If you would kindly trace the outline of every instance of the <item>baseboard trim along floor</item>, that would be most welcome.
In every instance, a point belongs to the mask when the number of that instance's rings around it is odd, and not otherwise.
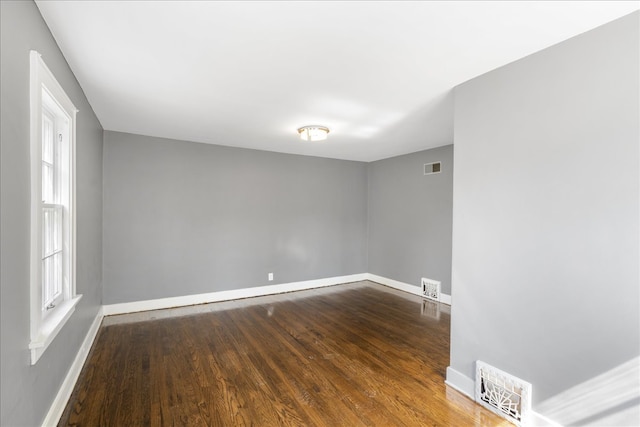
[[[73,391],[82,369],[86,361],[92,346],[97,336],[103,317],[102,309],[100,309],[95,317],[71,366],[42,424],[43,427],[56,426],[60,418]]]
[[[384,277],[376,275],[370,273],[366,273],[367,279],[368,280],[403,291],[417,295],[421,295],[421,289],[418,285],[413,285]],[[440,302],[451,306],[451,295],[440,293]]]
[[[367,280],[366,273],[296,282],[239,289],[207,293],[149,300],[107,305],[103,306],[105,316],[112,315],[171,308],[183,306],[203,304],[217,302],[283,293],[318,288],[359,281]]]
[[[359,281],[368,280],[403,291],[418,295],[421,291],[419,287],[384,277],[367,273],[360,273],[351,275],[273,285],[263,286],[233,290],[148,300],[106,305],[103,306],[103,312],[105,316],[178,307],[183,306],[202,304],[290,292],[317,288]],[[451,306],[451,295],[441,294],[441,302]]]

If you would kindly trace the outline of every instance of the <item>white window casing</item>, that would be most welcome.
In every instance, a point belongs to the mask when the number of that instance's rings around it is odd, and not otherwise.
[[[30,145],[31,161],[30,165],[31,187],[30,290],[30,335],[31,365],[36,363],[73,313],[82,295],[76,295],[75,283],[76,261],[75,146],[76,108],[36,51],[30,51]]]

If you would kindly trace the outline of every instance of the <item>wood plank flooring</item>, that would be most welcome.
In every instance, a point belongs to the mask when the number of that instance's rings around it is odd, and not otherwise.
[[[449,361],[449,307],[369,282],[359,282],[322,289],[177,309],[105,318],[100,331],[59,424],[63,426],[434,426],[511,426],[506,421],[483,409],[444,384],[444,374]]]

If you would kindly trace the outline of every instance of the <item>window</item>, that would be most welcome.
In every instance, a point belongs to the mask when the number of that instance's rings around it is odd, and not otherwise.
[[[30,291],[31,339],[29,347],[31,351],[31,363],[35,364],[73,313],[81,295],[75,295],[75,119],[77,110],[42,60],[38,52],[30,51],[31,153],[31,270]]]

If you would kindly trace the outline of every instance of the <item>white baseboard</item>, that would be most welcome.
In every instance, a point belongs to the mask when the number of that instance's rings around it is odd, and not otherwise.
[[[446,375],[445,384],[453,388],[475,401],[474,395],[475,393],[475,381],[449,366],[446,371]]]
[[[97,334],[103,318],[103,313],[102,308],[100,308],[90,327],[80,348],[50,408],[42,424],[43,427],[56,426],[61,418],[67,403],[71,395]]]
[[[406,292],[417,295],[422,295],[420,287],[409,284],[392,279],[376,275],[370,273],[366,273],[367,280],[369,280],[381,284]],[[447,294],[441,293],[440,298],[440,302],[451,306],[451,296]]]
[[[311,289],[353,282],[367,280],[366,273],[342,276],[313,280],[233,290],[223,291],[192,295],[157,299],[106,305],[103,306],[103,312],[105,316],[185,306],[209,303],[268,295]]]
[[[530,419],[527,424],[527,426],[532,427],[563,427],[558,423],[541,414],[531,410],[530,415]]]

